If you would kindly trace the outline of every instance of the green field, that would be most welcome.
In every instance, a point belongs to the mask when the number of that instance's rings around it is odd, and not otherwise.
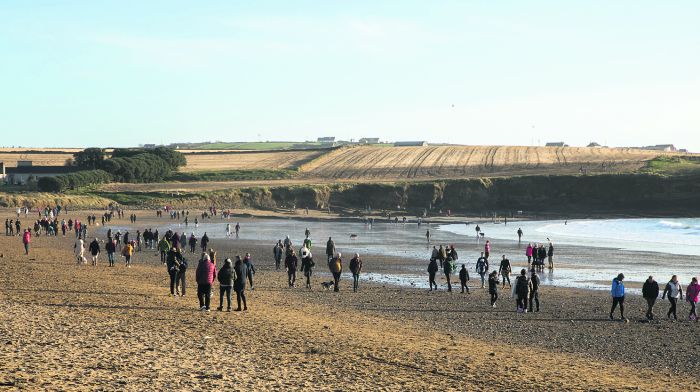
[[[321,146],[321,144],[316,142],[219,142],[215,143],[195,143],[187,145],[186,148],[190,149],[231,150],[281,150],[294,149],[317,148]]]
[[[281,179],[290,178],[297,172],[293,170],[268,170],[264,169],[244,170],[212,170],[204,171],[182,172],[173,173],[166,181],[190,182],[193,181],[241,181],[262,180]]]
[[[641,170],[646,173],[664,175],[693,174],[700,173],[700,157],[696,156],[661,156],[648,161],[646,166]]]

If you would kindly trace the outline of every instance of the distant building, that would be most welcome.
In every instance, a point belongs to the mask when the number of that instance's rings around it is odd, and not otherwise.
[[[71,173],[80,170],[78,167],[70,166],[33,166],[31,161],[19,161],[17,167],[8,167],[5,169],[3,164],[3,170],[6,171],[4,178],[5,182],[9,184],[24,185],[30,181],[37,180],[42,177],[53,177]],[[20,162],[24,164],[19,165]]]
[[[359,139],[359,144],[378,144],[379,142],[379,138],[363,138]]]
[[[0,162],[0,180],[4,181],[4,180],[6,176],[5,167],[4,162]]]
[[[641,147],[641,149],[648,150],[660,151],[669,152],[673,152],[677,151],[676,147],[672,144],[662,144],[658,145]]]
[[[678,152],[683,153],[688,153],[688,150],[686,149],[678,149]]]
[[[591,143],[587,145],[587,147],[592,148],[597,148],[602,147],[599,143],[595,142],[591,142]]]
[[[398,141],[400,142],[395,142],[394,145],[395,147],[412,146],[428,146],[428,143],[425,141]]]
[[[156,144],[143,144],[143,148],[146,149],[154,149],[156,148]]]
[[[335,137],[319,137],[317,140],[317,142],[322,143],[335,143]]]
[[[549,142],[544,146],[549,147],[569,147],[569,145],[563,142]]]

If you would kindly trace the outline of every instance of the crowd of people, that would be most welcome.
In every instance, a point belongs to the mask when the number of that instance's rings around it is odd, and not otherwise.
[[[65,217],[68,208],[47,208],[32,210],[27,208],[17,209],[17,217],[6,219],[6,236],[21,236],[25,254],[29,254],[32,237],[39,236],[53,237],[75,235],[73,248],[77,264],[87,264],[86,253],[95,267],[104,247],[109,267],[115,267],[116,255],[122,255],[125,267],[131,267],[134,255],[144,249],[158,251],[162,265],[166,266],[170,281],[170,295],[177,297],[186,295],[188,261],[184,254],[199,254],[195,275],[199,308],[203,311],[209,311],[214,281],[219,283],[219,310],[232,311],[232,292],[236,293],[237,311],[247,310],[246,287],[254,290],[255,267],[250,254],[225,259],[219,267],[216,253],[210,246],[210,240],[206,232],[200,237],[191,232],[190,236],[170,229],[161,237],[158,230],[149,228],[135,233],[107,230],[105,242],[95,237],[88,241],[88,226],[97,225],[97,217],[93,214],[86,217],[85,221]],[[490,264],[492,245],[487,239],[474,265],[474,270],[479,276],[482,288],[488,291],[490,307],[497,307],[499,292],[508,286],[511,298],[515,298],[515,308],[518,313],[536,312],[540,310],[539,292],[540,280],[538,273],[544,270],[547,259],[550,272],[554,267],[554,244],[529,243],[525,249],[527,268],[521,269],[511,282],[513,267],[507,256],[502,254],[494,269]],[[272,255],[276,270],[285,269],[288,288],[297,288],[297,271],[303,274],[305,288],[311,290],[313,273],[316,266],[312,252],[311,232],[307,227],[302,243],[296,248],[289,235],[274,245]],[[678,319],[678,304],[685,299],[690,305],[688,319],[698,321],[696,308],[700,295],[700,285],[694,276],[684,291],[677,276],[673,275],[662,291],[652,275],[643,283],[642,296],[647,304],[646,319],[655,319],[654,307],[659,295],[670,302],[666,317],[674,321]],[[470,294],[470,270],[465,263],[458,268],[459,255],[454,245],[434,245],[427,270],[429,291],[439,290],[436,275],[441,271],[444,276],[447,291],[452,292],[452,274],[458,274],[461,293]],[[321,282],[322,287],[338,292],[344,267],[343,254],[337,249],[333,238],[329,237],[325,247],[326,264],[333,280]],[[615,311],[619,309],[621,320],[626,321],[624,273],[612,279],[611,290],[612,303],[609,318],[613,321]],[[353,292],[359,291],[363,262],[358,253],[354,253],[348,264],[353,280]],[[123,218],[125,211],[115,206],[101,216],[102,225],[109,224],[114,217]],[[190,211],[166,209],[157,212],[156,217],[167,211],[174,220],[182,217],[186,227]],[[200,215],[203,220],[217,216],[230,217],[230,211],[222,211],[212,207]],[[34,210],[38,215],[32,227],[22,228],[21,213],[26,220]],[[225,235],[239,237],[240,223],[236,223],[233,231],[227,222]],[[137,221],[137,214],[129,214],[129,222],[134,225]],[[429,229],[425,234],[429,245],[432,239]],[[477,225],[477,242],[483,233]],[[524,233],[518,228],[518,242]],[[199,224],[199,217],[195,217],[195,225]]]

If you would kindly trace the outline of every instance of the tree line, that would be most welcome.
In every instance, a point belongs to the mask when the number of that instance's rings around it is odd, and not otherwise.
[[[43,177],[39,179],[38,184],[39,190],[47,192],[56,192],[115,181],[120,182],[143,183],[161,181],[169,176],[180,167],[186,165],[186,160],[183,154],[170,148],[160,147],[148,150],[137,148],[119,148],[114,150],[108,159],[105,150],[100,148],[88,148],[74,154],[73,165],[79,167],[80,171],[55,177]]]

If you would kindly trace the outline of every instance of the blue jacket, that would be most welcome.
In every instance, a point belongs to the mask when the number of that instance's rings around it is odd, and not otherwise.
[[[613,298],[617,298],[624,297],[625,293],[624,292],[624,283],[616,278],[612,280],[611,295]]]

